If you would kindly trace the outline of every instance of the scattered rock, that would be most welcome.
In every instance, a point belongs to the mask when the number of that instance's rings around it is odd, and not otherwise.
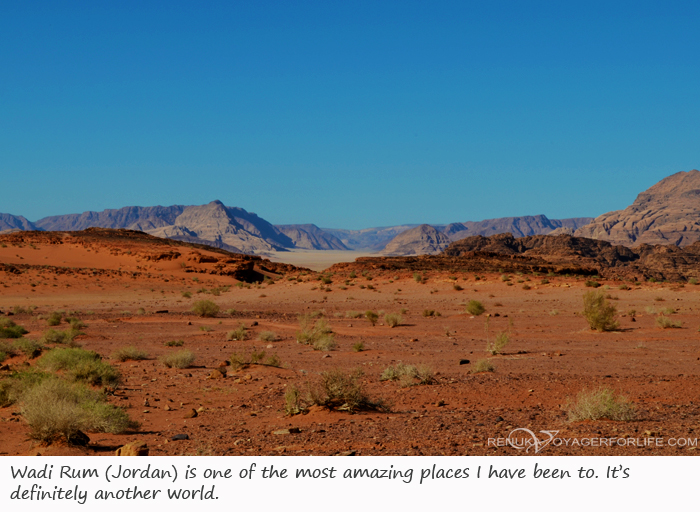
[[[71,437],[70,444],[78,446],[86,446],[90,443],[90,438],[86,434],[81,431],[79,431]]]
[[[257,321],[253,321],[251,324],[251,328],[252,327],[258,326],[258,322]]]
[[[134,441],[123,446],[119,448],[115,451],[115,456],[149,456],[149,449],[147,444],[143,441]]]
[[[337,455],[339,456],[354,456],[356,455],[356,451],[354,450],[349,450],[351,451],[347,451],[341,452]]]
[[[173,409],[168,405],[166,404],[164,408],[165,411],[170,411]]]
[[[8,371],[10,370],[10,366],[7,364],[3,364],[5,365],[0,366],[0,371]]]
[[[171,437],[172,442],[173,441],[185,440],[189,440],[189,435],[187,434],[177,434]]]
[[[470,360],[468,359],[460,359],[459,361],[459,365],[463,365],[470,364]]]
[[[290,427],[290,428],[278,430],[271,433],[274,435],[286,435],[299,433],[301,432],[300,428],[296,427]]]
[[[194,409],[190,409],[184,416],[185,419],[191,418],[195,418],[198,416],[198,412]]]
[[[504,420],[501,416],[497,416],[495,419],[495,423],[503,422]]]
[[[436,408],[437,407],[442,407],[446,404],[444,400],[440,400],[435,403]]]
[[[157,314],[166,314],[170,311],[166,310],[159,310],[154,312]]]

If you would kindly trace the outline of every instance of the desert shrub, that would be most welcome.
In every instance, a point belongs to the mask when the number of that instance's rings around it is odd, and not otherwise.
[[[674,321],[666,316],[665,315],[661,315],[656,318],[656,322],[657,326],[663,329],[674,328],[681,328],[683,322],[679,321]]]
[[[276,341],[277,340],[277,336],[274,332],[270,331],[263,331],[259,333],[258,338],[259,341],[272,342]]]
[[[554,309],[549,312],[550,317],[551,316],[557,316],[559,313],[560,312],[556,309]]]
[[[320,277],[321,282],[325,285],[328,285],[332,283],[332,280],[330,276],[324,275]]]
[[[235,352],[229,357],[231,368],[235,371],[246,368],[251,365],[256,365],[278,367],[282,367],[282,362],[278,355],[274,354],[267,356],[266,351],[258,351],[253,350],[250,354],[243,354]]]
[[[663,308],[661,311],[662,314],[667,315],[671,315],[676,313],[676,311],[675,309],[671,307],[666,307],[668,308]]]
[[[363,342],[361,341],[360,341],[353,344],[352,349],[355,352],[360,352],[364,350],[365,350],[365,346]]]
[[[463,287],[456,283],[453,284],[453,289],[457,291],[462,291],[463,289]]]
[[[430,384],[434,382],[434,374],[431,368],[425,365],[421,365],[417,367],[413,365],[408,365],[401,363],[397,363],[396,365],[390,366],[385,369],[380,376],[380,380],[398,381],[402,387],[409,387],[418,384]]]
[[[486,310],[482,303],[478,301],[474,300],[470,300],[466,305],[466,312],[472,315],[477,316],[483,314]]]
[[[64,315],[60,312],[53,312],[48,316],[47,321],[47,325],[50,326],[57,326],[61,323],[63,316]]]
[[[306,408],[302,399],[301,393],[296,386],[292,385],[293,386],[289,386],[285,392],[285,413],[289,416],[300,414],[306,411]]]
[[[65,375],[75,380],[80,380],[93,385],[116,386],[120,380],[119,372],[112,366],[102,361],[100,355],[95,352],[77,348],[56,348],[43,355],[39,362],[41,368],[51,371],[63,371]]]
[[[371,398],[365,391],[360,379],[363,374],[361,370],[357,370],[347,373],[340,369],[334,369],[321,373],[319,380],[309,385],[306,399],[310,404],[322,406],[330,409],[341,410],[352,412],[356,410],[373,410],[388,411],[389,407],[383,400]]]
[[[166,367],[171,368],[183,369],[192,366],[196,358],[195,354],[187,349],[182,350],[161,356],[159,359]]]
[[[656,309],[652,306],[649,306],[645,307],[645,312],[650,315],[654,315],[657,313]]]
[[[148,354],[144,351],[132,345],[133,346],[123,347],[118,349],[112,353],[111,358],[112,359],[122,362],[130,360],[135,361],[148,359]]]
[[[21,352],[26,356],[30,358],[38,357],[41,353],[44,347],[38,342],[34,340],[23,338],[18,338],[13,343],[13,348],[17,351]]]
[[[576,421],[606,419],[617,421],[628,421],[636,418],[636,413],[634,405],[625,397],[620,395],[616,395],[614,391],[608,388],[601,388],[591,391],[585,390],[581,391],[578,395],[575,402],[569,400],[566,405],[569,421]]]
[[[542,279],[540,282],[541,285],[545,285],[550,283],[550,281],[549,280],[545,278],[546,279]]]
[[[697,285],[699,281],[698,280],[697,278],[691,278],[688,280],[689,284],[696,285]]]
[[[48,329],[44,334],[41,339],[43,343],[62,344],[69,344],[74,341],[75,337],[83,333],[79,332],[81,331],[71,329],[60,331],[61,330]]]
[[[480,359],[474,363],[471,373],[475,373],[494,372],[496,367],[487,359]]]
[[[617,311],[615,306],[606,300],[602,292],[590,291],[585,293],[583,297],[584,309],[582,313],[588,322],[591,329],[599,330],[599,332],[616,330],[620,326],[615,319]]]
[[[401,325],[402,321],[402,317],[400,314],[396,313],[389,313],[384,316],[384,319],[387,325],[388,325],[392,328]]]
[[[630,290],[630,288],[627,284],[623,284],[618,287],[619,290]]]
[[[218,314],[220,307],[212,301],[206,300],[195,301],[191,311],[201,317],[214,317]]]
[[[354,319],[361,318],[365,315],[361,312],[359,311],[346,311],[345,316],[348,318],[352,318]]]
[[[532,287],[527,284],[524,284],[522,287],[523,290],[530,290],[531,288]]]
[[[181,293],[181,296],[184,298],[190,298],[192,297],[192,293],[188,291],[185,291]]]
[[[509,333],[505,332],[501,332],[496,335],[495,341],[487,341],[486,351],[494,355],[500,354],[510,341]]]
[[[584,283],[586,287],[590,287],[595,288],[602,286],[596,281],[588,280]]]
[[[324,318],[320,318],[314,322],[314,314],[307,314],[299,316],[301,330],[297,332],[296,337],[298,343],[311,345],[315,350],[328,351],[335,349],[337,345],[334,338],[334,334]]]
[[[29,332],[21,326],[17,325],[12,321],[8,319],[4,318],[0,318],[0,339],[14,339],[21,338],[23,335]]]
[[[413,278],[416,283],[422,283],[424,278],[422,274],[416,272],[416,273],[413,274]]]
[[[95,392],[84,385],[73,383],[55,377],[44,380],[23,393],[21,400],[21,411],[31,430],[31,437],[49,442],[61,437],[70,442],[82,432],[101,432],[117,434],[136,428],[138,424],[129,419],[125,411],[107,403],[103,394]]]
[[[0,380],[0,407],[6,407],[18,401],[22,394],[27,390],[44,380],[51,377],[51,374],[30,367],[21,371],[14,372],[4,379]]]
[[[227,309],[224,313],[228,316],[233,317],[236,313],[237,312],[235,309],[231,308],[232,309]]]
[[[509,282],[511,279],[508,275],[504,274],[502,275],[501,276],[501,280],[504,282]]]
[[[365,318],[369,321],[372,326],[375,326],[378,320],[379,316],[376,312],[369,310],[368,309],[365,313]]]
[[[247,331],[244,325],[241,322],[237,328],[227,333],[227,341],[244,341],[247,337]]]
[[[68,317],[65,319],[67,323],[68,322],[71,327],[72,330],[77,331],[86,327],[88,326],[78,318],[74,317]]]
[[[184,340],[171,340],[164,343],[164,345],[168,347],[179,347],[184,345]]]
[[[422,313],[422,316],[427,317],[437,316],[435,314],[435,310],[429,309],[424,309]]]
[[[145,315],[146,313],[145,309],[143,308],[138,308],[136,314],[139,315]]]

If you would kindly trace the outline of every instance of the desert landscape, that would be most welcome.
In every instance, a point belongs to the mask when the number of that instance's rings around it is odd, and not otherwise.
[[[158,455],[517,455],[526,451],[490,442],[520,428],[558,432],[558,438],[623,438],[627,445],[603,446],[559,445],[546,448],[550,455],[695,455],[697,443],[658,444],[654,439],[696,439],[699,426],[700,247],[697,214],[698,170],[674,175],[643,193],[629,209],[585,222],[583,236],[567,225],[549,225],[549,234],[512,235],[512,220],[498,233],[448,239],[445,228],[404,228],[386,243],[390,249],[349,259],[331,236],[316,231],[314,244],[325,238],[327,251],[297,248],[268,257],[187,240],[157,236],[133,229],[81,226],[81,230],[30,230],[28,224],[0,233],[0,431],[2,455],[110,455],[118,451]],[[77,420],[58,419],[49,396],[76,396]],[[582,392],[602,391],[608,407],[597,418],[581,404]],[[271,228],[265,247],[285,241]],[[248,234],[238,237],[248,248],[257,241]],[[393,255],[407,244],[412,255]],[[211,204],[208,209],[221,212],[223,205]]]

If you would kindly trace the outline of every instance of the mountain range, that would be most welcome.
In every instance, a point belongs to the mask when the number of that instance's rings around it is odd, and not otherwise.
[[[319,250],[349,250],[378,253],[388,256],[435,254],[442,252],[452,243],[469,237],[511,233],[515,238],[552,234],[566,234],[607,241],[626,246],[645,244],[671,244],[681,247],[700,240],[700,171],[694,170],[669,176],[640,194],[632,205],[623,210],[607,213],[595,218],[550,219],[543,215],[511,217],[437,225],[403,225],[355,230],[321,228],[312,224],[274,225],[255,214],[241,208],[227,206],[217,200],[204,205],[186,206],[182,205],[141,207],[136,206],[48,217],[32,222],[21,216],[0,213],[0,232],[23,231],[78,231],[93,227],[137,230],[159,237],[209,245],[234,252],[253,254],[266,254],[294,249]]]

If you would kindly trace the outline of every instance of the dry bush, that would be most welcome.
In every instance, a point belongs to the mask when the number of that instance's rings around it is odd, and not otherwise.
[[[271,331],[263,331],[259,333],[258,338],[259,341],[272,342],[276,341],[277,339],[277,334]]]
[[[118,349],[112,353],[111,358],[112,359],[122,362],[130,360],[135,361],[148,359],[148,354],[144,351],[132,345],[133,346],[123,347]]]
[[[396,313],[389,313],[384,316],[385,323],[392,328],[393,328],[397,326],[400,326],[402,322],[402,317],[400,314]]]
[[[365,316],[372,326],[375,326],[379,318],[379,316],[376,312],[369,310],[367,311],[366,311],[364,316]]]
[[[161,356],[159,359],[166,367],[171,368],[183,369],[192,366],[196,358],[195,354],[187,349],[182,350]]]
[[[305,399],[309,404],[322,406],[327,408],[352,412],[358,410],[375,410],[386,411],[390,409],[387,403],[380,399],[373,399],[366,393],[360,380],[363,374],[361,370],[356,370],[350,373],[346,373],[340,369],[334,369],[321,373],[319,380],[309,385]]]
[[[663,329],[674,328],[681,328],[683,322],[679,321],[674,321],[666,316],[661,315],[656,318],[656,322],[657,326]]]
[[[44,334],[41,339],[43,343],[62,344],[71,344],[77,336],[83,334],[83,333],[78,330],[72,329],[61,331],[60,330],[48,329]]]
[[[435,380],[434,373],[430,367],[426,365],[419,365],[418,367],[401,363],[385,368],[381,375],[380,380],[384,381],[388,380],[393,381],[398,381],[402,387],[409,387],[417,384],[422,385],[432,384]]]
[[[352,348],[354,352],[360,352],[365,350],[365,346],[363,342],[361,341],[354,343],[352,347]]]
[[[497,334],[495,339],[493,342],[487,341],[486,351],[494,355],[500,354],[510,341],[510,338],[508,333],[504,331]]]
[[[93,385],[116,386],[120,380],[119,372],[109,364],[102,361],[100,355],[95,352],[77,348],[56,348],[43,355],[38,364],[42,368],[51,371],[63,371],[65,375],[75,380],[84,381]]]
[[[314,350],[327,351],[331,351],[337,347],[335,340],[334,334],[331,329],[326,320],[322,317],[315,321],[314,318],[321,315],[307,314],[298,316],[301,330],[297,332],[296,337],[298,343],[311,345]]]
[[[63,312],[59,312],[55,311],[57,312],[53,312],[48,316],[47,321],[47,325],[50,326],[57,326],[61,323],[63,316]]]
[[[218,313],[220,309],[218,305],[211,301],[207,300],[202,300],[195,302],[192,308],[192,312],[196,314],[201,317],[215,317]]]
[[[179,347],[184,345],[184,340],[171,340],[164,343],[164,345],[168,347]]]
[[[23,335],[29,332],[21,326],[17,325],[12,321],[8,319],[4,318],[0,318],[0,339],[14,339],[21,338]]]
[[[591,291],[585,293],[583,297],[584,309],[582,313],[588,322],[591,329],[600,331],[598,332],[618,330],[619,324],[615,319],[617,312],[616,307],[605,299],[603,292]]]
[[[474,363],[472,370],[471,368],[471,373],[475,373],[494,372],[496,367],[487,359],[480,359]]]
[[[246,368],[251,365],[256,365],[276,367],[282,367],[282,362],[278,355],[275,354],[267,356],[265,351],[256,352],[254,349],[250,354],[233,353],[229,359],[232,369],[235,371]]]
[[[466,306],[466,312],[472,315],[477,316],[483,314],[486,310],[482,303],[478,301],[474,300],[470,300]]]
[[[634,405],[625,397],[620,395],[616,395],[614,391],[608,388],[600,388],[592,391],[583,390],[579,393],[575,402],[569,401],[566,405],[569,421],[576,421],[606,419],[618,421],[628,421],[636,418],[636,411]]]
[[[68,382],[55,376],[44,380],[24,392],[20,398],[22,415],[30,426],[32,438],[48,442],[62,437],[70,443],[82,432],[101,432],[119,434],[139,426],[129,418],[125,411],[105,402],[105,394],[98,393],[81,384]]]
[[[244,341],[247,337],[247,332],[245,326],[241,323],[237,329],[227,332],[227,341]]]
[[[34,340],[23,338],[19,338],[14,341],[12,345],[15,350],[21,352],[29,358],[34,358],[39,356],[44,348],[41,343]]]

